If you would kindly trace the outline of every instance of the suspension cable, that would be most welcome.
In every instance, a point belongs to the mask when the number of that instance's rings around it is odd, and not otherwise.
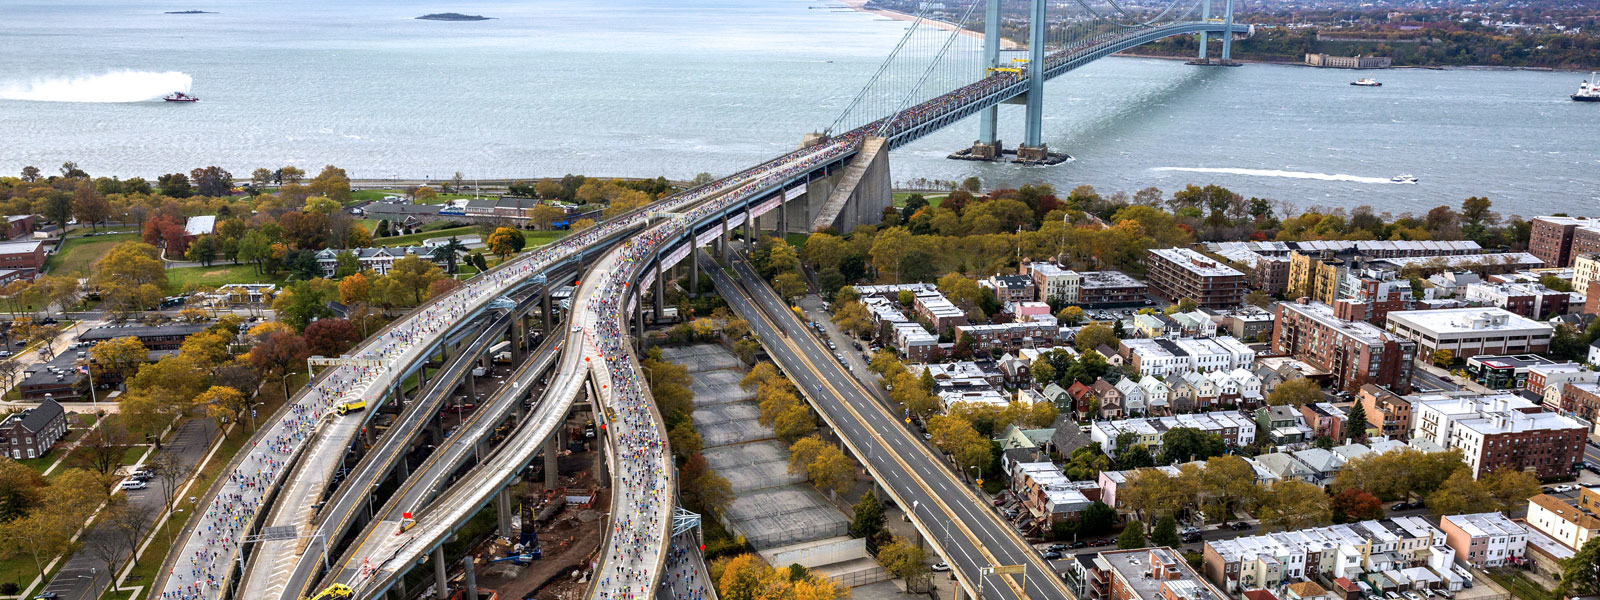
[[[824,130],[824,135],[830,134],[833,130],[841,125],[868,94],[872,87],[892,65],[899,54],[923,22],[928,9],[933,3],[924,1],[919,8],[910,27],[878,69],[851,102],[834,122]]]
[[[880,124],[877,135],[882,136],[894,124],[898,122],[901,116],[936,66],[940,63],[943,57],[956,38],[961,35],[976,6],[980,0],[973,0],[968,6],[961,19],[951,30],[943,45],[915,84],[902,100],[899,107],[887,118]]]

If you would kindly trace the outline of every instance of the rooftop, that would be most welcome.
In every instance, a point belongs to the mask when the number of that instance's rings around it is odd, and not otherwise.
[[[1423,267],[1463,268],[1482,265],[1496,265],[1543,266],[1543,260],[1527,252],[1512,252],[1508,253],[1480,254],[1416,257],[1403,257],[1385,258],[1381,261],[1402,269],[1407,266],[1415,265]]]
[[[44,242],[40,241],[16,241],[14,242],[0,242],[0,255],[31,253],[38,251]]]
[[[1291,311],[1307,317],[1324,326],[1340,333],[1357,339],[1368,344],[1380,344],[1392,339],[1392,335],[1377,326],[1365,321],[1346,321],[1335,316],[1333,308],[1320,302],[1283,302],[1278,304],[1286,311]],[[1390,312],[1390,317],[1397,313]]]
[[[1526,413],[1515,410],[1505,410],[1489,413],[1479,418],[1464,419],[1456,423],[1456,427],[1471,430],[1483,435],[1492,435],[1568,429],[1581,429],[1587,432],[1587,427],[1572,418],[1552,412]]]
[[[216,218],[214,215],[206,215],[190,217],[185,224],[186,233],[192,236],[206,235],[212,233],[214,229]]]
[[[1496,511],[1483,513],[1452,515],[1444,516],[1442,521],[1456,525],[1472,537],[1503,535],[1526,535],[1526,528],[1512,521],[1501,513]]]
[[[1490,331],[1549,333],[1553,330],[1550,325],[1529,319],[1499,308],[1454,308],[1422,311],[1396,311],[1388,313],[1387,318],[1391,325],[1398,323],[1439,334]]]
[[[1146,284],[1120,271],[1107,271],[1093,271],[1081,272],[1082,278],[1081,289],[1106,288],[1140,287]]]
[[[1169,596],[1183,600],[1215,600],[1223,596],[1208,583],[1202,580],[1181,555],[1167,547],[1099,552],[1099,561],[1103,567],[1116,572],[1129,590],[1141,600],[1160,600]],[[1152,577],[1152,571],[1159,569],[1166,573],[1166,578]]]
[[[137,325],[105,325],[93,328],[86,331],[78,336],[78,341],[95,341],[108,340],[123,337],[153,337],[186,336],[203,331],[210,326],[205,324],[170,324],[153,326]]]
[[[1203,277],[1243,276],[1240,272],[1189,248],[1168,248],[1164,249],[1151,249],[1150,253],[1194,274]]]

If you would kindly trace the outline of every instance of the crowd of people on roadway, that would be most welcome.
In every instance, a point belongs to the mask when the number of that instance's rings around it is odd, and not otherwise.
[[[616,516],[608,556],[614,564],[602,577],[601,600],[634,600],[649,595],[652,571],[663,548],[662,529],[671,507],[666,478],[669,470],[661,426],[652,414],[631,357],[622,344],[624,329],[620,316],[630,282],[658,246],[701,217],[804,174],[851,151],[869,134],[891,136],[955,111],[1016,82],[1023,74],[999,72],[956,90],[815,145],[799,149],[725,179],[667,200],[659,210],[690,209],[685,218],[668,220],[624,242],[587,310],[595,317],[593,329],[584,333],[598,347],[614,387],[609,401],[628,430],[618,435],[623,468],[617,475],[633,511]],[[387,393],[390,367],[339,366],[296,398],[284,414],[228,474],[229,488],[216,494],[184,544],[189,568],[172,568],[162,592],[162,600],[203,600],[215,596],[246,532],[260,512],[262,499],[280,480],[291,457],[305,445],[338,404],[360,399],[373,403]],[[544,267],[611,235],[649,220],[649,213],[640,211],[585,230],[470,280],[466,285],[404,317],[389,330],[363,344],[356,356],[401,366],[413,361],[457,323],[511,286],[541,272]],[[1111,36],[1100,36],[1051,54],[1045,63],[1048,69],[1102,44]]]
[[[334,367],[293,399],[278,421],[264,425],[264,431],[226,475],[227,483],[213,498],[183,544],[180,562],[170,569],[161,596],[164,600],[203,600],[217,597],[244,538],[261,511],[263,498],[279,483],[294,454],[316,435],[319,428],[341,403],[363,400],[373,403],[387,393],[391,370],[387,367],[346,365]],[[637,219],[604,224],[577,234],[475,278],[449,294],[405,316],[391,328],[364,343],[353,356],[364,359],[381,359],[398,368],[423,355],[444,333],[476,309],[509,288],[543,270],[544,266],[619,230],[635,225]],[[342,454],[344,443],[329,446]]]

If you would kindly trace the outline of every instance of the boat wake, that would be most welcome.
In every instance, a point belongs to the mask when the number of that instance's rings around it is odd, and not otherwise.
[[[188,92],[193,81],[190,75],[176,71],[158,72],[122,70],[96,75],[39,79],[24,82],[12,81],[0,83],[0,99],[52,102],[120,103],[156,100],[175,91]]]
[[[1345,174],[1334,174],[1263,169],[1225,168],[1158,167],[1152,170],[1157,171],[1170,171],[1200,173],[1228,174],[1249,176],[1289,178],[1378,184],[1392,184],[1397,183],[1389,178],[1367,177]]]

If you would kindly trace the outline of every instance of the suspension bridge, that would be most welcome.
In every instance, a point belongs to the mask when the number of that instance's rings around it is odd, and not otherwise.
[[[150,597],[165,600],[210,600],[229,597],[251,569],[274,568],[251,559],[237,537],[260,529],[278,492],[302,464],[330,464],[353,443],[356,427],[332,427],[328,382],[355,382],[342,396],[366,398],[373,406],[404,393],[397,382],[421,369],[434,353],[480,352],[485,343],[467,344],[459,328],[491,308],[512,311],[503,318],[519,324],[506,335],[521,349],[527,305],[502,299],[567,264],[585,270],[572,301],[570,328],[550,329],[548,293],[544,302],[545,332],[559,341],[538,354],[552,376],[533,409],[497,447],[477,443],[475,466],[410,510],[403,528],[375,513],[343,537],[356,540],[333,566],[323,562],[341,539],[322,539],[322,551],[283,556],[275,572],[305,573],[305,580],[289,589],[317,589],[337,582],[342,597],[393,594],[408,600],[402,576],[432,556],[438,597],[449,596],[442,546],[474,513],[494,504],[505,510],[504,492],[545,448],[547,465],[560,424],[574,405],[588,401],[614,425],[601,434],[612,488],[611,531],[590,576],[587,597],[599,600],[635,599],[660,594],[667,545],[697,520],[675,506],[676,484],[663,424],[638,374],[636,351],[645,327],[645,305],[660,316],[668,270],[686,268],[697,289],[700,248],[730,257],[729,231],[795,233],[876,223],[890,203],[888,151],[978,114],[979,138],[967,154],[994,159],[1005,153],[998,138],[998,106],[1009,103],[1026,106],[1024,141],[1014,152],[1021,163],[1048,163],[1053,157],[1041,134],[1046,81],[1116,52],[1171,36],[1198,35],[1204,64],[1210,36],[1221,37],[1221,63],[1229,63],[1233,38],[1253,31],[1233,21],[1232,0],[1178,0],[1162,6],[1134,8],[1109,0],[1078,0],[1051,15],[1045,0],[1028,1],[1026,57],[1001,52],[1002,8],[998,0],[951,1],[954,28],[933,27],[925,2],[890,55],[830,125],[806,136],[798,150],[602,223],[595,228],[509,262],[403,317],[357,351],[386,361],[386,368],[331,368],[259,431],[252,445],[274,454],[237,460],[219,479],[250,494],[208,498],[219,525],[185,531]],[[728,284],[774,354],[786,357],[785,368],[845,443],[928,541],[952,564],[962,595],[1011,600],[1076,598],[1037,554],[934,457],[858,389],[839,383],[850,379],[800,341],[781,311],[759,308],[774,303],[766,286],[745,276],[742,290]],[[492,406],[508,406],[531,393],[534,373],[519,374],[496,391]],[[351,477],[411,477],[410,472],[359,471]],[[384,434],[419,437],[425,421]],[[406,452],[405,443],[375,446]],[[964,32],[982,25],[982,38]]]

